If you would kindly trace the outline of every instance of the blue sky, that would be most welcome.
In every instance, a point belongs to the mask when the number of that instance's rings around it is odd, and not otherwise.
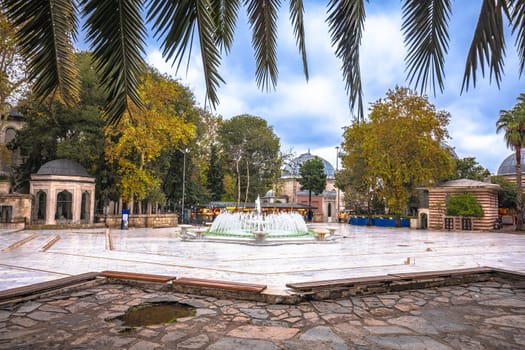
[[[220,104],[214,112],[227,119],[240,114],[256,115],[267,120],[281,140],[281,151],[301,155],[309,150],[336,165],[336,148],[342,141],[343,127],[351,125],[352,117],[340,69],[341,64],[334,54],[325,20],[328,1],[305,1],[305,26],[310,78],[308,82],[304,78],[301,61],[288,19],[288,2],[283,2],[279,23],[278,54],[279,80],[275,91],[267,93],[258,89],[255,80],[255,68],[249,28],[245,16],[238,19],[236,39],[231,53],[223,58],[220,72],[227,83],[219,88]],[[503,159],[512,153],[506,146],[502,134],[496,134],[495,126],[500,110],[512,109],[520,93],[525,92],[523,81],[519,76],[519,62],[515,46],[515,37],[508,37],[503,81],[500,88],[486,76],[467,92],[460,93],[465,61],[482,1],[454,1],[449,27],[450,41],[445,70],[446,76],[445,91],[434,96],[432,91],[427,91],[430,100],[438,109],[451,112],[451,119],[448,129],[451,137],[449,143],[460,157],[475,157],[479,163],[495,174]],[[401,4],[399,0],[372,1],[366,4],[367,15],[361,49],[361,68],[365,113],[371,103],[386,95],[387,90],[398,86],[409,86],[405,78],[405,51],[401,29]],[[189,69],[176,72],[174,68],[163,60],[158,48],[154,43],[149,43],[147,61],[163,72],[171,75],[193,91],[198,102],[203,106],[205,93],[200,57],[195,49],[190,60]]]

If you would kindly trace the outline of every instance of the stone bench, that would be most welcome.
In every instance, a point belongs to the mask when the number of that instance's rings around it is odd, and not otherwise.
[[[297,290],[306,292],[311,291],[318,289],[326,289],[337,288],[350,287],[358,285],[374,284],[383,283],[389,283],[399,279],[398,277],[387,275],[379,275],[381,276],[362,277],[328,280],[314,281],[310,282],[288,283],[285,285],[289,288]]]
[[[210,288],[227,290],[234,291],[253,293],[260,293],[268,287],[265,285],[247,283],[226,281],[192,278],[185,278],[183,277],[178,279],[171,281],[172,285],[177,286],[186,286],[193,287]]]
[[[133,280],[145,282],[166,283],[172,281],[177,277],[170,276],[149,274],[135,273],[131,272],[109,271],[104,271],[100,273],[101,278],[102,277],[117,279]]]
[[[77,275],[70,276],[49,281],[37,283],[31,285],[13,288],[11,289],[0,291],[0,302],[16,299],[19,299],[30,296],[56,290],[82,283],[95,280],[99,274],[96,272],[90,272]]]
[[[456,276],[456,277],[468,275],[485,274],[490,274],[493,272],[493,268],[484,267],[478,267],[474,268],[455,269],[447,270],[431,271],[417,272],[405,273],[401,273],[389,274],[392,276],[398,277],[403,280],[421,280],[437,278],[452,277]]]

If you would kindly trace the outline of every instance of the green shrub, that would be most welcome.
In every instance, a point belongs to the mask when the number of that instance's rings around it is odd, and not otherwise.
[[[478,202],[475,196],[470,193],[464,193],[450,196],[447,201],[446,215],[451,216],[479,217],[481,217],[484,215],[483,210],[481,206]]]

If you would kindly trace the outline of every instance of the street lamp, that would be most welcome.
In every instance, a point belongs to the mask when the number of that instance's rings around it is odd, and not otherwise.
[[[182,185],[182,192],[181,215],[182,213],[181,219],[181,223],[185,224],[184,223],[184,218],[185,198],[185,184],[186,160],[186,155],[188,151],[189,150],[185,149],[181,151],[183,154],[183,166]]]
[[[339,189],[337,186],[336,193],[336,212],[338,223],[339,221],[340,201],[340,196]],[[339,146],[336,146],[336,174],[338,170],[339,149]],[[334,185],[335,183],[335,173],[334,175]]]

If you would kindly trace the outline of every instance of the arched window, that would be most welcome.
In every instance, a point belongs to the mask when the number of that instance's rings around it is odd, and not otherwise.
[[[42,191],[38,191],[36,195],[36,203],[35,214],[34,219],[37,221],[45,221],[46,217],[46,213],[47,207],[46,209],[47,201],[47,196],[46,192]]]
[[[81,209],[81,218],[80,216],[81,221],[85,223],[89,223],[90,217],[90,210],[91,206],[90,199],[90,194],[88,191],[84,191],[82,194]]]
[[[66,190],[65,190],[57,194],[57,202],[56,207],[55,220],[62,221],[67,221],[72,220],[72,194]]]

